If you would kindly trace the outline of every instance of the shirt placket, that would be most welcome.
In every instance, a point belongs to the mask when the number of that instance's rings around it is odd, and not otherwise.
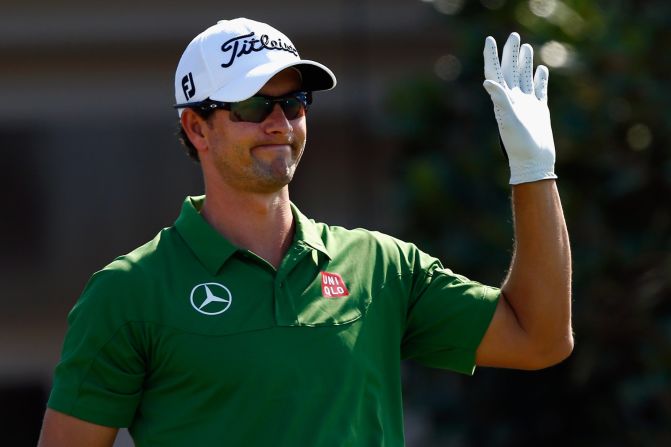
[[[275,277],[274,287],[275,303],[275,315],[276,323],[280,326],[293,326],[298,324],[298,309],[296,309],[295,300],[291,293],[292,289],[288,284],[289,278],[292,271],[302,262],[307,262],[306,258],[312,249],[301,244],[294,244],[288,251],[279,268]]]

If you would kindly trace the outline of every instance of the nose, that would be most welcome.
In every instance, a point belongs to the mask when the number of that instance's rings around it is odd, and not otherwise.
[[[280,134],[288,134],[293,131],[293,127],[290,122],[286,117],[284,113],[279,104],[275,104],[273,109],[271,113],[263,122],[264,128],[267,133]]]

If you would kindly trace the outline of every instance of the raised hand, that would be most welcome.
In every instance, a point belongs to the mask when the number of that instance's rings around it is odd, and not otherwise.
[[[533,48],[528,44],[520,45],[520,35],[512,32],[504,46],[500,63],[495,39],[490,36],[485,39],[484,58],[485,80],[483,84],[492,100],[501,138],[508,158],[511,173],[510,184],[526,183],[540,180],[557,178],[554,172],[555,150],[547,101],[548,75],[548,68],[540,64],[533,77]]]

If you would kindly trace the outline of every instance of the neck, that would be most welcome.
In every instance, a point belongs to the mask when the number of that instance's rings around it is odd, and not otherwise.
[[[281,262],[292,241],[294,232],[294,221],[290,206],[288,186],[273,194],[248,193],[242,194],[238,191],[234,193],[226,193],[222,191],[208,191],[201,212],[205,220],[232,243],[240,248],[249,250],[267,261],[277,269]]]

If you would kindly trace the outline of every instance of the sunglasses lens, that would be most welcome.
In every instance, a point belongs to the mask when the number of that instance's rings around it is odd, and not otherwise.
[[[285,98],[280,104],[285,115],[287,119],[292,120],[297,118],[302,115],[304,110],[303,105],[298,99],[294,98]]]
[[[274,104],[262,97],[251,97],[249,99],[231,104],[230,112],[230,117],[231,121],[240,122],[250,122],[259,123],[263,121],[272,111]]]
[[[230,120],[236,122],[248,122],[259,123],[265,120],[272,112],[276,103],[280,105],[286,118],[292,120],[304,115],[306,109],[309,101],[304,93],[300,93],[295,95],[279,98],[269,98],[261,96],[255,96],[240,102],[231,103],[230,108]]]

